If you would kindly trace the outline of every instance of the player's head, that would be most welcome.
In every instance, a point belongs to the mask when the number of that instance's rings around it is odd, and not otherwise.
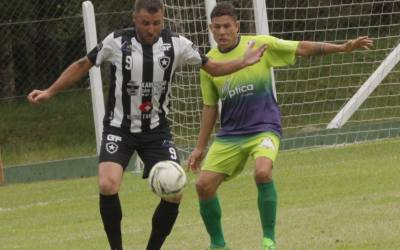
[[[238,35],[239,29],[239,23],[237,20],[234,7],[229,3],[223,2],[217,4],[212,11],[210,16],[211,18],[211,24],[208,26],[213,34],[214,39],[217,43],[219,48],[224,49],[229,49],[235,46],[237,42]]]
[[[135,4],[135,9],[133,13],[133,20],[140,41],[145,44],[152,44],[158,39],[164,24],[164,8],[163,4],[161,0],[137,0]]]

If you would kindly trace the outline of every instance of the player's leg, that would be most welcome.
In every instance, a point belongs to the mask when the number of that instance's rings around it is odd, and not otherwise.
[[[199,200],[200,214],[210,238],[210,248],[225,247],[226,243],[224,238],[221,220],[222,212],[219,200],[216,194],[217,189],[224,180],[226,176],[225,174],[206,171],[202,170],[197,180],[196,184],[196,188]]]
[[[179,163],[179,158],[178,153],[171,139],[172,137],[169,131],[164,131],[157,134],[149,135],[146,139],[141,141],[140,146],[137,151],[144,164],[143,178],[147,178],[151,169],[157,162],[165,160],[171,160]],[[146,249],[149,250],[159,250],[167,237],[171,232],[177,218],[179,211],[179,207],[182,195],[176,197],[165,199],[161,199],[154,212],[152,219],[152,229]]]
[[[126,167],[133,152],[133,150],[128,148],[126,143],[127,137],[115,130],[108,130],[103,132],[103,137],[99,161],[98,177],[99,191],[99,204],[100,212],[103,224],[110,246],[112,250],[118,250],[122,249],[122,236],[121,229],[122,211],[118,193],[122,180],[124,167]]]
[[[200,213],[210,238],[210,249],[227,249],[225,241],[221,222],[222,212],[217,194],[216,193],[218,188],[223,181],[233,178],[242,171],[244,165],[248,155],[241,152],[240,141],[243,137],[231,137],[229,138],[216,138],[213,143],[202,166],[202,170],[196,184],[196,189],[199,197],[200,209]]]
[[[273,163],[276,158],[279,148],[280,140],[273,132],[267,132],[265,133],[261,133],[255,136],[249,143],[249,144],[252,149],[250,154],[252,155],[255,160],[255,165],[254,176],[258,192],[258,206],[264,238],[263,242],[264,246],[264,249],[274,249],[275,235],[276,212],[277,208],[277,193],[273,181],[272,175]]]

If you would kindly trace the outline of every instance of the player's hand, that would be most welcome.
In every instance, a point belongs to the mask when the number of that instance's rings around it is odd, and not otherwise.
[[[191,170],[196,173],[197,172],[200,170],[200,164],[204,156],[204,152],[196,148],[191,153],[188,159],[188,165]]]
[[[358,38],[354,40],[350,40],[343,44],[345,53],[346,52],[351,52],[357,49],[361,49],[362,48],[367,50],[371,48],[373,45],[373,40],[371,39],[367,36],[361,36],[363,37],[358,37]]]
[[[44,101],[45,101],[51,97],[50,93],[46,90],[38,90],[34,89],[27,97],[28,101],[33,104],[38,104]]]
[[[267,48],[267,46],[268,45],[264,44],[257,48],[254,48],[255,44],[255,41],[250,41],[248,45],[247,49],[244,55],[243,59],[246,66],[254,64],[260,61],[260,59]]]

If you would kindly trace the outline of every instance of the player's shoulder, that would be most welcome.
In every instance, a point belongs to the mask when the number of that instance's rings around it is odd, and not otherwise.
[[[175,38],[179,38],[182,37],[178,34],[174,32],[167,28],[165,28],[161,31],[160,36],[164,39],[169,39],[173,37]]]
[[[249,41],[262,42],[271,42],[276,40],[279,39],[275,37],[270,35],[244,35],[246,36],[241,36],[242,42],[248,43]]]

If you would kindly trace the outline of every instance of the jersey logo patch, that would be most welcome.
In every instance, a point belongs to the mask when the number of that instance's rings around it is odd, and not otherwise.
[[[265,148],[267,149],[271,149],[272,151],[276,151],[276,150],[275,146],[270,138],[266,138],[261,142],[260,146]]]
[[[164,56],[162,57],[160,57],[158,61],[161,68],[164,70],[169,66],[171,60],[170,57]]]
[[[134,51],[132,47],[132,44],[128,43],[130,42],[125,41],[121,46],[121,51],[124,53],[130,53]]]
[[[127,91],[128,95],[132,96],[136,96],[139,95],[140,88],[140,84],[138,82],[134,81],[133,82],[132,80],[127,83]]]
[[[170,50],[172,47],[171,43],[165,43],[160,45],[160,50],[164,52]]]
[[[149,101],[145,101],[147,102],[143,102],[139,107],[139,109],[143,112],[148,112],[152,110],[152,103]]]
[[[106,143],[105,147],[107,152],[111,154],[115,154],[113,153],[117,152],[118,148],[118,145],[114,142],[109,142],[107,143]]]

